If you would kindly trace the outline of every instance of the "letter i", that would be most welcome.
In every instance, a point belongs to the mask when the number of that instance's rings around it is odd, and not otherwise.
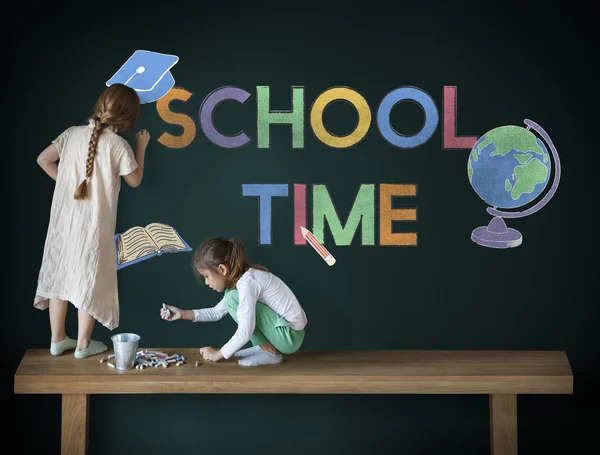
[[[306,240],[302,234],[301,229],[302,226],[306,226],[306,184],[294,184],[294,245],[306,245]]]

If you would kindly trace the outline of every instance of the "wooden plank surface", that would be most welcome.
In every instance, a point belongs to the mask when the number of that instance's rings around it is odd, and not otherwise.
[[[452,351],[448,350],[426,351],[370,350],[353,351],[301,350],[285,358],[283,364],[273,366],[241,367],[235,357],[215,363],[205,362],[196,348],[147,348],[186,356],[186,365],[119,371],[97,361],[104,355],[111,354],[112,350],[91,358],[75,359],[71,351],[54,358],[47,349],[27,350],[14,376],[14,393],[42,394],[225,393],[294,393],[361,394],[366,393],[451,394],[573,394],[573,377],[567,356],[564,351]],[[195,361],[199,361],[201,366],[195,367]]]

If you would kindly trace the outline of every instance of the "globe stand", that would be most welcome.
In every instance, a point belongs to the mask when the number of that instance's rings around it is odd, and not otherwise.
[[[522,242],[522,236],[520,232],[512,228],[508,228],[502,217],[495,216],[488,225],[479,227],[473,230],[471,237],[472,240],[479,245],[494,248],[510,248],[519,246]]]

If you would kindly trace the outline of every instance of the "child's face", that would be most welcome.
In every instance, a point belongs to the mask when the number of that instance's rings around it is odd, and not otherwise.
[[[206,269],[199,269],[200,274],[204,277],[206,285],[212,289],[216,291],[221,292],[225,289],[225,279],[227,272],[227,267],[221,264],[219,266],[217,271]]]

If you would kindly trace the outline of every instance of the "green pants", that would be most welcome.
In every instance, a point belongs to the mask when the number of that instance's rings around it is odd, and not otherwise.
[[[297,351],[300,347],[305,337],[305,333],[304,329],[299,331],[292,329],[284,319],[262,302],[256,302],[256,322],[254,331],[250,340],[253,346],[260,345],[268,341],[282,354],[291,354]],[[225,291],[225,304],[229,314],[238,323],[237,313],[239,302],[239,297],[237,288],[229,291]]]

